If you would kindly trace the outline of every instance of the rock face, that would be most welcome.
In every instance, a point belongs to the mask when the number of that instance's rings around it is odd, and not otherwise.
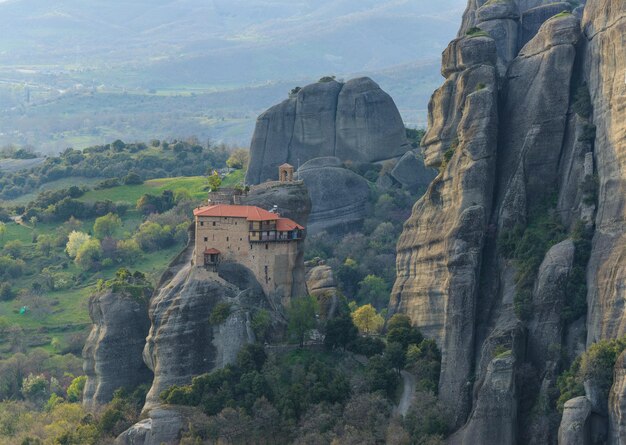
[[[374,162],[402,156],[410,147],[406,139],[404,124],[392,99],[370,78],[357,78],[344,83],[334,81],[320,82],[306,86],[284,102],[269,109],[258,118],[250,149],[251,157],[246,179],[247,184],[258,184],[269,179],[277,179],[278,166],[286,162],[296,166],[315,158],[333,156],[345,161],[362,162]]]
[[[567,401],[564,407],[562,420],[559,428],[558,445],[591,445],[590,430],[590,426],[591,404],[585,396],[581,396]]]
[[[308,224],[308,220],[312,205],[306,186],[302,181],[284,182],[285,183],[272,182],[251,187],[247,196],[242,197],[241,205],[254,205],[270,211],[276,204],[278,213],[282,216],[293,220],[306,227]]]
[[[464,37],[453,42],[444,54],[444,72],[449,75],[443,86],[434,95],[429,108],[429,129],[424,139],[424,149],[427,166],[445,166],[424,195],[415,205],[398,243],[397,278],[391,295],[390,312],[403,312],[409,315],[415,324],[428,336],[436,339],[443,351],[440,397],[447,405],[459,407],[455,415],[457,425],[462,423],[469,411],[469,377],[473,362],[474,315],[482,252],[489,216],[491,211],[497,138],[498,113],[496,59],[496,48],[493,39],[486,37]]]
[[[333,317],[337,309],[339,293],[337,287],[337,283],[331,267],[324,264],[320,264],[309,268],[306,275],[307,293],[318,300],[320,311],[322,318],[327,319]]]
[[[626,436],[621,406],[626,398],[621,357],[615,370],[615,384],[608,402],[589,381],[586,386],[587,396],[568,405],[558,434],[559,414],[550,408],[538,415],[533,406],[554,406],[557,378],[579,351],[587,327],[587,345],[602,339],[626,335],[626,318],[623,304],[626,286],[626,161],[623,105],[626,58],[616,47],[626,33],[626,2],[614,0],[590,2],[571,13],[571,3],[542,0],[469,0],[459,35],[444,52],[442,63],[443,85],[433,95],[429,108],[429,126],[422,142],[426,166],[440,169],[438,175],[415,205],[397,245],[397,278],[390,300],[389,313],[405,312],[426,335],[436,340],[442,351],[439,397],[451,409],[456,431],[450,443],[557,443],[589,443],[605,434],[608,411],[610,443],[619,443]],[[521,250],[506,252],[506,237],[532,236],[542,217],[563,226],[558,245],[544,244],[530,271]],[[564,316],[574,297],[569,286],[581,277],[588,252],[584,242],[578,243],[581,227],[595,232],[586,274],[588,313],[574,321]],[[494,350],[511,349],[510,378],[499,380],[502,392],[497,395],[490,389],[494,376]]]
[[[140,384],[149,382],[152,375],[144,363],[141,356],[150,325],[147,299],[136,299],[130,296],[108,290],[94,295],[90,298],[89,311],[93,326],[83,350],[84,369],[87,379],[83,396],[83,405],[90,410],[110,401],[115,390],[122,388],[132,389]]]
[[[573,240],[566,240],[550,248],[539,269],[533,293],[533,313],[528,323],[528,358],[539,367],[542,368],[544,363],[550,360],[559,361],[558,352],[554,350],[554,345],[559,344],[563,336],[562,311],[566,304],[567,294],[567,283],[573,266],[575,249]]]
[[[219,275],[187,263],[174,276],[170,281],[160,288],[151,301],[150,310],[151,326],[143,353],[144,360],[154,374],[152,386],[147,396],[144,412],[159,406],[161,392],[173,385],[189,384],[192,377],[224,366],[233,362],[240,348],[255,339],[249,325],[250,311],[255,308],[274,308],[276,303],[268,300],[251,271],[234,264],[220,266]],[[209,320],[213,310],[219,302],[230,304],[230,315],[218,324],[211,324]]]
[[[488,366],[484,384],[481,388],[477,403],[466,426],[457,434],[450,439],[449,444],[454,445],[488,444],[511,445],[516,443],[515,439],[517,423],[517,418],[515,398],[515,376],[514,359],[511,354],[506,354],[502,357],[495,357]]]
[[[623,105],[624,83],[623,74],[626,70],[626,56],[614,46],[615,39],[621,40],[626,32],[626,3],[618,1],[602,0],[588,3],[585,9],[583,23],[588,44],[586,61],[588,82],[594,110],[593,122],[596,126],[596,148],[595,152],[599,181],[598,211],[595,222],[596,228],[588,273],[589,279],[589,295],[588,344],[603,338],[616,338],[626,334],[626,318],[623,307],[626,284],[626,262],[624,258],[626,246],[626,153],[624,149],[626,140],[625,121],[620,109]]]
[[[179,443],[180,436],[180,432],[183,427],[183,416],[175,410],[167,409],[157,408],[150,411],[150,417],[137,423],[123,433],[115,440],[114,445],[175,445]]]
[[[394,167],[390,174],[393,179],[409,190],[415,191],[423,187],[427,187],[436,176],[437,172],[433,169],[425,167],[423,160],[412,150],[403,155]]]
[[[308,233],[317,233],[325,230],[352,226],[361,222],[366,214],[366,208],[370,192],[368,182],[362,177],[345,167],[339,158],[334,157],[315,158],[302,165],[298,171],[298,177],[306,184],[312,204],[312,208],[307,229]]]

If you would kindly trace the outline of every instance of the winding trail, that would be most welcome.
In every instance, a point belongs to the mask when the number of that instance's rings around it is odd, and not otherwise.
[[[408,372],[403,370],[401,371],[401,375],[403,383],[403,391],[398,404],[396,411],[399,415],[404,416],[406,415],[410,407],[413,400],[415,394],[416,384],[416,379],[414,375]]]

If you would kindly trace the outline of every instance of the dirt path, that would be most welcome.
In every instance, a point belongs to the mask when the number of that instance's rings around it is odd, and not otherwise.
[[[401,371],[401,375],[403,384],[403,391],[398,404],[396,408],[396,412],[402,416],[405,416],[409,409],[411,405],[415,393],[416,385],[416,379],[414,375],[406,371]]]

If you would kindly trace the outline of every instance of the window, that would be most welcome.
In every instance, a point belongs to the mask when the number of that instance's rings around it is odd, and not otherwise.
[[[226,237],[226,241],[228,242],[229,241],[229,237]]]
[[[200,223],[201,226],[204,226],[204,222],[202,220]]]
[[[269,246],[268,244],[265,244],[265,249],[268,250]]]
[[[204,241],[207,242],[208,242],[208,237],[204,237]]]
[[[215,221],[211,224],[214,226],[216,226],[216,222]]]

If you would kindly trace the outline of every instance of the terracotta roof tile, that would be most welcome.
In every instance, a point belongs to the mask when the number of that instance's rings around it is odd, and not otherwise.
[[[287,218],[281,218],[277,220],[277,231],[289,231],[297,229],[304,230],[304,227],[298,224],[292,220]]]
[[[205,207],[201,207],[194,210],[194,216],[224,217],[245,218],[249,221],[271,221],[279,219],[279,215],[270,212],[255,206],[244,206],[236,205],[219,204]]]

